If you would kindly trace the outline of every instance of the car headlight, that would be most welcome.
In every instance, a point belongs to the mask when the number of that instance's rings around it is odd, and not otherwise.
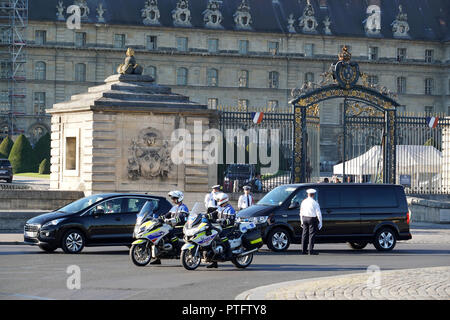
[[[240,218],[239,216],[238,221],[239,222],[252,222],[256,224],[261,224],[266,223],[269,217],[270,216],[260,216],[258,217]]]
[[[45,229],[43,228],[54,226],[58,224],[62,221],[66,219],[64,218],[59,218],[61,219],[56,219],[48,222],[43,225],[42,224],[42,229]]]

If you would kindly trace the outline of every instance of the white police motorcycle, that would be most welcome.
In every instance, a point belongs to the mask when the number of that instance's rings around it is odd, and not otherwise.
[[[196,203],[193,208],[183,229],[185,243],[181,249],[181,264],[188,270],[195,270],[201,264],[202,260],[207,263],[211,262],[226,261],[230,260],[238,268],[246,268],[252,263],[253,255],[263,244],[260,230],[256,226],[253,222],[238,222],[234,225],[231,233],[225,238],[221,238],[221,234],[223,230],[220,224],[212,223],[208,218],[207,214],[201,212],[201,203]],[[229,241],[232,253],[231,257],[226,257],[224,241]]]
[[[138,215],[133,236],[138,240],[134,241],[130,249],[130,258],[133,263],[138,266],[144,266],[148,264],[152,258],[160,258],[177,259],[180,255],[181,244],[178,242],[183,241],[177,237],[182,236],[181,227],[178,233],[173,226],[170,222],[161,217],[153,217],[153,204],[151,201],[147,201],[142,208]]]

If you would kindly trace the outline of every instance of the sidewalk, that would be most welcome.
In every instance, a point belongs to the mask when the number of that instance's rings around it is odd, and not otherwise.
[[[400,300],[421,300],[450,300],[450,267],[425,268],[387,271],[381,271],[376,279],[373,272],[329,277],[317,278],[285,282],[256,288],[242,293],[234,299],[239,300]]]

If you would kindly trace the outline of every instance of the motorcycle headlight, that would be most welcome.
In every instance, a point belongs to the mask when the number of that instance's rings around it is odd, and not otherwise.
[[[66,219],[65,218],[62,218],[58,219],[52,220],[48,222],[43,225],[42,224],[42,229],[45,229],[43,228],[54,226],[58,224],[62,221]]]

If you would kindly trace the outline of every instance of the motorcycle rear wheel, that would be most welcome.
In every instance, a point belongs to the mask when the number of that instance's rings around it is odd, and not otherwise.
[[[194,270],[198,268],[201,262],[200,252],[196,252],[198,253],[194,257],[193,250],[183,250],[181,253],[181,261],[184,268],[188,270]]]
[[[131,246],[130,251],[130,257],[132,261],[136,266],[141,266],[139,267],[145,266],[149,263],[152,257],[152,251],[150,246],[147,246],[147,243],[144,243],[140,244],[136,244]]]
[[[231,260],[234,265],[238,268],[243,269],[247,267],[252,263],[253,257],[253,253],[251,253],[249,254],[244,256],[238,257],[240,256],[234,256]]]

